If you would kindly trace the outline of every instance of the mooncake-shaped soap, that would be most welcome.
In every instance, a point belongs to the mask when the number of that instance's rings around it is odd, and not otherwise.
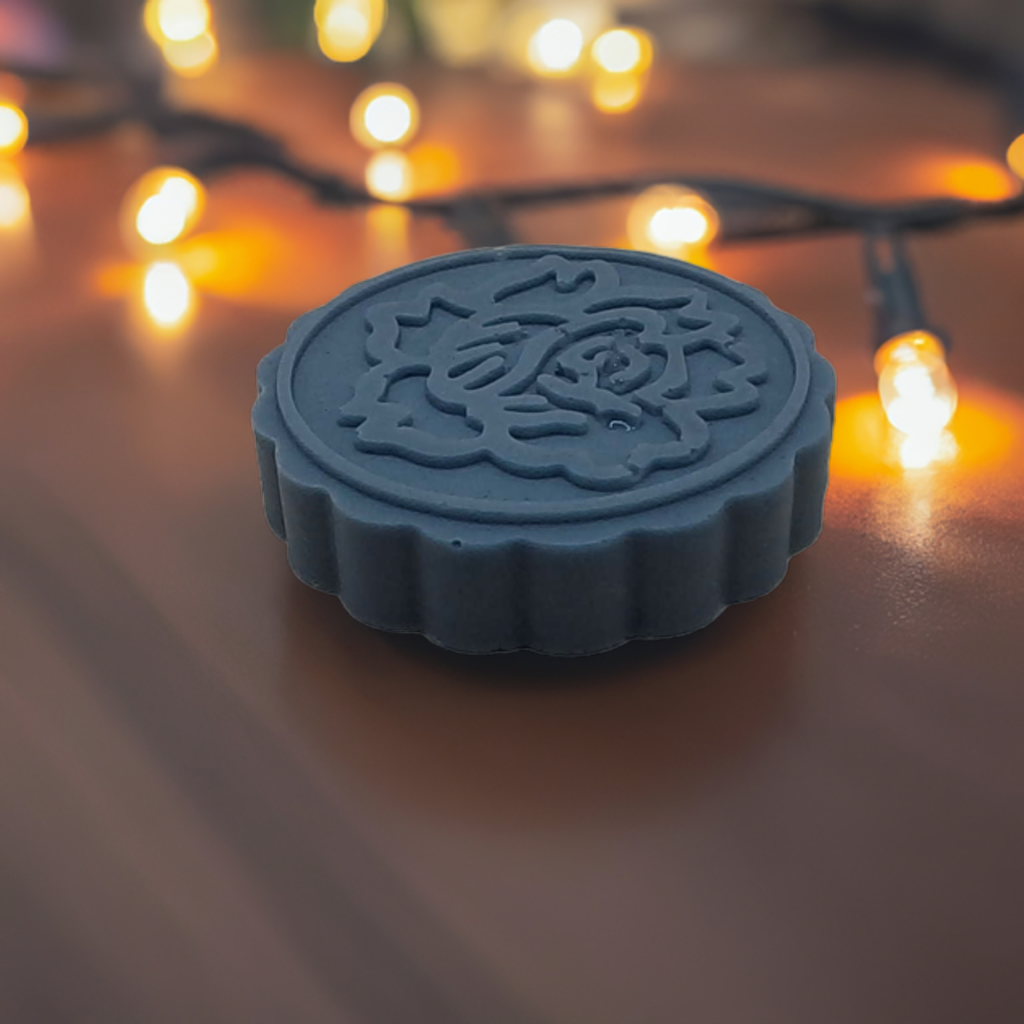
[[[589,655],[633,639],[681,635],[707,625],[728,605],[765,595],[784,578],[789,558],[812,543],[821,529],[835,390],[833,369],[815,350],[811,330],[751,288],[671,258],[606,249],[518,246],[463,252],[416,263],[361,283],[295,323],[283,345],[263,358],[253,419],[267,519],[285,542],[295,575],[311,586],[337,595],[353,617],[376,628],[420,633],[441,646],[476,653],[529,649],[559,655]]]

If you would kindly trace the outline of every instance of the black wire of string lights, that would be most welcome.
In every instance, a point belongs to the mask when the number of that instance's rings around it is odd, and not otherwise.
[[[886,400],[885,378],[906,369],[931,383],[917,397],[938,397],[938,401],[904,404],[903,420],[885,405],[893,424],[908,431],[921,419],[944,426],[955,406],[955,390],[944,361],[950,340],[930,325],[921,304],[905,239],[910,234],[948,229],[976,220],[1011,217],[1024,213],[1024,193],[989,201],[949,197],[929,198],[904,202],[866,202],[749,180],[668,171],[607,180],[466,189],[439,196],[389,201],[414,215],[439,217],[471,247],[509,245],[517,241],[511,217],[529,208],[637,194],[656,185],[681,185],[706,201],[720,225],[719,242],[777,239],[841,232],[860,234],[864,241],[868,301],[874,306],[876,362],[884,404]],[[128,98],[110,108],[83,116],[61,117],[28,114],[28,142],[37,145],[106,132],[124,123],[141,123],[179,152],[178,166],[202,182],[239,167],[267,169],[306,188],[320,204],[348,208],[379,205],[382,198],[341,175],[306,165],[294,158],[281,141],[254,126],[204,112],[176,109],[165,100],[158,80],[134,80],[123,91]],[[899,397],[891,387],[889,397],[899,408]],[[1011,109],[1017,91],[1010,88]],[[1024,78],[1006,79],[1024,85]]]

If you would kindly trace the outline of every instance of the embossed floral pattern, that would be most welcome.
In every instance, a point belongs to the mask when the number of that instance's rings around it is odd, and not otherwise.
[[[760,406],[759,386],[768,376],[763,359],[741,338],[737,316],[709,308],[707,291],[691,282],[655,290],[623,284],[615,266],[606,260],[576,261],[552,254],[538,259],[513,283],[457,289],[443,284],[424,291],[412,303],[378,303],[367,310],[366,355],[371,368],[357,380],[354,394],[341,409],[340,424],[356,429],[356,448],[437,468],[488,462],[513,475],[530,478],[560,476],[585,489],[616,490],[631,487],[655,470],[694,464],[706,454],[710,440],[709,420],[748,415]],[[702,349],[715,352],[725,360],[709,387],[695,394],[687,359]],[[425,352],[405,343],[405,334],[427,327],[441,310],[447,323]],[[606,458],[608,429],[636,430],[637,442],[619,458]],[[395,386],[410,378],[420,378],[426,402],[417,412],[395,394]],[[463,420],[463,437],[435,429],[422,408]],[[648,418],[657,418],[665,428],[653,442],[640,429]]]

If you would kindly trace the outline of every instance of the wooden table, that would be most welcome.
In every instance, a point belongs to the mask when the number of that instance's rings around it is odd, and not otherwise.
[[[958,342],[951,365],[963,389],[955,460],[923,471],[890,466],[875,404],[857,240],[842,237],[720,250],[713,264],[810,322],[838,371],[842,398],[825,532],[771,597],[729,611],[700,634],[574,662],[523,655],[471,660],[357,626],[336,601],[297,584],[262,517],[249,422],[256,364],[297,314],[374,271],[459,246],[440,224],[317,209],[295,188],[265,175],[238,174],[214,184],[203,236],[190,250],[201,292],[195,322],[177,337],[158,337],[137,312],[139,273],[117,235],[119,196],[156,157],[150,142],[129,129],[106,138],[28,150],[19,163],[33,200],[34,235],[0,236],[0,1020],[13,1021],[299,1024],[341,1021],[602,1024],[954,1024],[1024,1020],[1024,345],[1024,223],[988,224],[914,242],[927,301]],[[662,70],[641,107],[623,118],[596,114],[576,92],[417,69],[408,76],[424,104],[423,138],[458,155],[446,173],[460,185],[612,175],[653,168],[734,173],[862,196],[912,196],[956,186],[959,166],[999,152],[998,115],[990,95],[912,67]],[[354,74],[283,56],[236,62],[182,90],[184,99],[252,119],[286,136],[305,160],[358,174],[364,158],[347,137],[344,112],[361,83]],[[615,244],[623,238],[624,203],[538,212],[517,223],[523,240]]]

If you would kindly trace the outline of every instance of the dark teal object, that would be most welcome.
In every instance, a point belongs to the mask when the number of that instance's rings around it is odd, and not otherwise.
[[[778,310],[759,291],[674,259],[617,250],[514,246],[458,253],[413,264],[358,285],[294,323],[284,344],[262,360],[253,418],[267,519],[286,543],[292,569],[307,585],[338,595],[352,616],[376,628],[420,633],[441,646],[476,654],[529,649],[562,656],[596,653],[633,639],[682,635],[710,623],[727,605],[761,596],[782,582],[790,557],[810,545],[821,530],[836,380],[804,323]]]

